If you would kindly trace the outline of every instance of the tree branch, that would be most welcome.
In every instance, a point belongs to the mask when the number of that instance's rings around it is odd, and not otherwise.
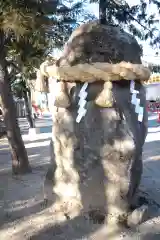
[[[132,20],[133,20],[137,23],[144,29],[148,31],[150,33],[152,33],[155,38],[156,38],[156,37],[151,30],[144,25],[137,19],[133,16],[132,15],[132,14],[128,12],[130,11],[127,11],[124,7],[124,6],[123,2],[128,5],[126,2],[127,1],[120,1],[123,3],[117,3],[117,1],[116,0],[112,0],[112,1],[117,7],[121,6],[125,12],[126,14],[127,12],[128,16],[130,16]]]

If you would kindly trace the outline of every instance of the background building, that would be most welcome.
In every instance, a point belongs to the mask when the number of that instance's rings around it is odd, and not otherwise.
[[[150,69],[152,73],[150,80],[153,83],[149,83],[147,86],[146,84],[146,94],[147,100],[155,100],[160,99],[160,58],[159,56],[155,56],[147,55],[145,56],[143,56],[142,61],[143,64],[150,68]]]

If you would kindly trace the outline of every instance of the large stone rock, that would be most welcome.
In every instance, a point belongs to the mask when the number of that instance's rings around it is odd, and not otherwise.
[[[112,95],[114,102],[113,108],[102,108],[96,105],[95,99],[104,86],[103,82],[89,84],[89,88],[96,89],[88,96],[86,105],[87,113],[80,123],[76,122],[79,96],[78,95],[83,83],[65,83],[65,89],[72,104],[68,107],[53,107],[53,136],[51,144],[51,164],[47,173],[44,186],[45,199],[51,197],[54,201],[54,206],[55,210],[60,210],[70,216],[76,215],[85,212],[98,211],[107,216],[107,220],[110,222],[127,220],[126,219],[137,192],[141,177],[142,171],[142,151],[147,129],[147,119],[145,90],[143,86],[140,82],[136,82],[136,88],[139,92],[140,103],[144,108],[144,115],[142,123],[138,122],[138,116],[135,112],[135,106],[131,104],[130,82],[123,80],[119,82],[113,82]],[[99,61],[109,61],[110,57],[113,62],[124,60],[136,63],[140,63],[140,48],[136,41],[133,37],[123,32],[118,35],[121,42],[114,41],[115,35],[113,36],[114,31],[120,31],[118,27],[105,27],[99,30],[101,36],[105,35],[100,43],[102,47],[108,45],[108,49],[114,50],[108,56],[99,52],[98,48],[90,47],[87,54],[91,57],[95,51],[95,58],[90,57],[90,61]],[[87,24],[79,29],[84,31],[78,35],[73,33],[65,49],[64,54],[59,61],[59,65],[68,62],[72,65],[78,62],[84,62],[88,57],[82,53],[89,36],[88,32],[94,29],[98,30],[97,24],[91,27]],[[108,28],[112,32],[113,40],[109,39]],[[96,39],[99,35],[94,33],[92,36],[93,40],[98,43]],[[115,55],[116,47],[119,54]],[[124,48],[124,42],[126,42],[126,48]],[[123,45],[123,49],[119,50]],[[54,89],[54,81],[52,87]]]
[[[76,123],[77,111],[76,103],[68,108],[54,108],[53,129],[53,138],[51,146],[52,151],[51,158],[51,166],[47,176],[45,185],[50,180],[54,182],[52,186],[57,205],[55,206],[60,206],[66,213],[75,210],[87,212],[94,209],[99,209],[104,213],[119,217],[128,212],[134,198],[139,185],[142,171],[142,149],[146,134],[146,123],[147,115],[145,111],[143,123],[138,122],[134,107],[130,102],[130,97],[129,86],[122,87],[118,84],[114,86],[114,96],[116,99],[116,108],[101,108],[97,106],[91,101],[87,103],[87,113],[80,123]],[[145,89],[139,84],[141,104],[145,107]]]
[[[118,26],[106,25],[101,25],[96,21],[94,22],[86,23],[77,28],[71,35],[68,41],[64,47],[64,52],[63,50],[62,56],[59,60],[57,64],[61,66],[64,65],[73,65],[81,63],[95,62],[99,62],[118,63],[122,61],[134,63],[138,64],[141,63],[141,59],[142,51],[139,45],[134,37],[130,34],[126,32]]]

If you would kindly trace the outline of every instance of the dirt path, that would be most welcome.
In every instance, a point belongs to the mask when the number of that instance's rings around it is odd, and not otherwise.
[[[3,240],[28,240],[26,239],[35,240],[76,240],[95,239],[99,240],[108,239],[123,239],[127,240],[131,239],[140,240],[138,239],[153,240],[160,240],[160,211],[158,203],[160,203],[160,154],[159,141],[151,142],[146,142],[144,149],[144,173],[142,181],[141,188],[143,191],[147,191],[147,198],[153,198],[155,202],[149,201],[152,215],[151,219],[142,224],[131,232],[123,232],[121,235],[114,230],[108,228],[104,225],[98,224],[94,224],[82,216],[67,221],[65,217],[60,213],[54,213],[52,205],[47,208],[43,207],[42,185],[44,177],[49,161],[48,155],[49,151],[48,145],[50,141],[47,139],[42,139],[32,142],[25,141],[30,161],[33,168],[33,173],[28,175],[15,178],[12,178],[11,172],[10,157],[7,141],[6,140],[0,141],[0,239]]]

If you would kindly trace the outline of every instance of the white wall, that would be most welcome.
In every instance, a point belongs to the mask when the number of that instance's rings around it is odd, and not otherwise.
[[[146,96],[147,100],[156,100],[156,98],[160,98],[160,83],[156,83],[152,84],[146,85]]]

